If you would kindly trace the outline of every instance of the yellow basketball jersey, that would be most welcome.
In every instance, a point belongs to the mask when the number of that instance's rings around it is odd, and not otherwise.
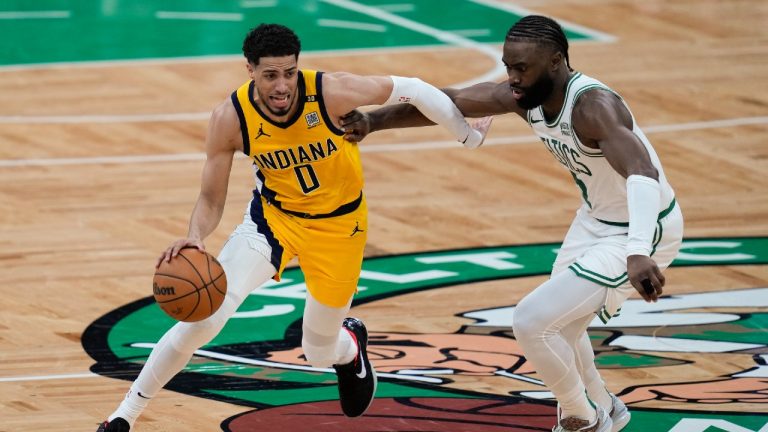
[[[256,191],[270,203],[286,211],[315,215],[332,213],[341,207],[359,200],[363,185],[363,177],[358,145],[345,140],[342,131],[333,125],[326,111],[322,95],[322,72],[301,69],[298,75],[297,102],[298,106],[294,115],[285,122],[276,122],[263,113],[254,100],[254,81],[247,82],[232,94],[231,98],[239,117],[245,154],[252,158],[256,179]]]

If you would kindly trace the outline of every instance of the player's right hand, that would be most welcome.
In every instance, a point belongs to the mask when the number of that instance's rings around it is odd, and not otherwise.
[[[161,255],[157,260],[155,267],[158,268],[164,260],[167,263],[178,255],[181,249],[189,247],[197,248],[201,252],[205,252],[205,247],[202,241],[198,239],[188,238],[180,239],[173,242]]]
[[[341,117],[340,118],[340,126],[345,131],[345,140],[352,142],[361,142],[370,132],[370,120],[369,115],[358,110],[353,110]]]

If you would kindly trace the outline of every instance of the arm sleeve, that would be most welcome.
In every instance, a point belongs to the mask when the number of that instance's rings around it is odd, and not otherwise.
[[[473,148],[479,147],[482,142],[482,136],[480,132],[474,129],[469,125],[460,111],[446,94],[433,86],[417,78],[408,78],[392,76],[393,84],[392,93],[384,105],[391,105],[401,103],[408,103],[414,105],[428,119],[446,128],[466,147]]]
[[[627,179],[627,195],[629,218],[629,227],[627,247],[626,252],[627,256],[634,255],[641,255],[650,256],[652,249],[652,244],[659,212],[661,198],[659,182],[651,178],[639,175],[630,175]]]

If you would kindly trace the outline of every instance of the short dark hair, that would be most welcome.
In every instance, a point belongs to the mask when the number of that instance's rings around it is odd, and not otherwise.
[[[300,40],[296,34],[289,28],[279,24],[262,24],[250,30],[244,40],[242,49],[245,56],[250,63],[258,66],[260,57],[280,57],[290,55],[294,55],[297,59],[301,48]]]
[[[536,42],[548,44],[552,46],[563,54],[566,62],[566,66],[570,67],[568,51],[569,46],[567,38],[561,26],[554,20],[548,17],[537,15],[529,15],[521,19],[510,28],[506,37],[507,40],[531,40]]]

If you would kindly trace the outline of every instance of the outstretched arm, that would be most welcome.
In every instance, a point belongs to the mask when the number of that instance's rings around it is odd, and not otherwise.
[[[627,250],[627,271],[630,282],[645,300],[649,302],[657,301],[663,290],[665,279],[657,265],[650,257],[657,219],[661,206],[661,196],[657,170],[652,163],[649,153],[638,136],[633,133],[633,118],[623,103],[615,94],[602,90],[593,90],[584,94],[576,104],[573,115],[573,125],[579,138],[587,145],[599,147],[609,164],[621,175],[627,179],[627,201],[629,217],[629,228]]]
[[[487,82],[461,89],[446,88],[442,90],[453,102],[465,117],[480,117],[514,112],[524,117],[526,111],[518,107],[506,82],[498,83]],[[435,124],[414,107],[409,105],[395,105],[383,107],[366,113],[358,111],[353,111],[346,114],[341,118],[341,125],[347,132],[348,139],[355,141],[360,141],[369,133],[384,129],[427,126]]]
[[[357,107],[365,105],[389,105],[399,107],[407,104],[416,108],[427,122],[439,124],[452,132],[455,138],[469,147],[476,147],[481,144],[490,125],[490,119],[479,123],[475,130],[469,125],[460,111],[447,95],[434,87],[416,78],[361,76],[344,73],[325,74],[323,78],[324,97],[331,117],[335,119]]]

